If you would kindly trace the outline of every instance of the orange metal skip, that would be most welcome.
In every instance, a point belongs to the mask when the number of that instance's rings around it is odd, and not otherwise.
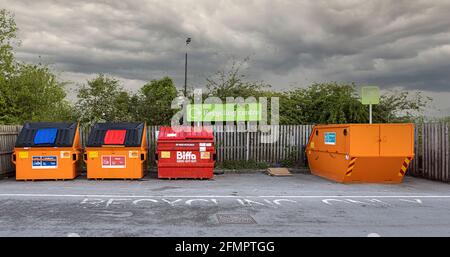
[[[79,131],[79,124],[77,127],[72,147],[16,147],[12,156],[12,161],[16,166],[16,180],[45,180],[60,179],[62,180],[75,178],[81,173],[77,166],[77,162],[79,159],[81,152],[81,147]],[[53,169],[32,169],[32,156],[57,156],[58,164],[57,168]]]
[[[351,124],[329,125],[318,125],[314,127],[309,139],[306,149],[306,153],[310,168],[313,174],[342,183],[401,183],[406,172],[409,164],[414,157],[414,124]]]
[[[146,125],[144,127],[141,144],[139,147],[126,147],[122,145],[105,145],[101,147],[86,147],[85,149],[84,160],[87,166],[87,179],[141,179],[146,174],[147,168],[147,134]],[[116,156],[125,157],[125,162],[124,167],[116,168],[118,167],[108,168],[102,167],[102,156]]]

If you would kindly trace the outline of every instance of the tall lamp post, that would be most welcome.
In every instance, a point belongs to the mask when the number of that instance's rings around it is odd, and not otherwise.
[[[187,97],[187,47],[190,42],[191,42],[191,38],[189,36],[186,40],[186,45],[185,62],[185,77],[184,92],[184,96]]]

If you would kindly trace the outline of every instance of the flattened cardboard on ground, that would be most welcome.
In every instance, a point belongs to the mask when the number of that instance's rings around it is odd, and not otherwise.
[[[290,176],[292,175],[287,168],[268,168],[268,170],[267,170],[269,175],[274,176]]]

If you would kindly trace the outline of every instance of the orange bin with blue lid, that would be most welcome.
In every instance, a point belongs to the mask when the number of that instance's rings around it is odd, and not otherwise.
[[[310,169],[313,174],[335,181],[345,183],[401,183],[407,171],[408,166],[414,157],[414,124],[406,123],[408,124],[355,124],[321,125],[314,126],[306,148],[306,153]]]
[[[79,175],[80,171],[77,164],[81,150],[79,127],[78,123],[56,123],[38,122],[36,123],[25,123],[16,141],[14,152],[12,156],[13,162],[16,166],[16,180],[58,180],[73,179]]]
[[[204,179],[209,179],[213,178],[213,173],[216,157],[213,132],[211,128],[207,127],[179,127],[175,129],[168,127],[160,127],[157,142],[157,151],[156,156],[158,172],[158,178],[181,178]]]
[[[96,123],[91,130],[85,149],[84,158],[87,168],[87,179],[140,179],[147,173],[147,158],[148,154],[147,139],[147,131],[145,123],[127,123]]]

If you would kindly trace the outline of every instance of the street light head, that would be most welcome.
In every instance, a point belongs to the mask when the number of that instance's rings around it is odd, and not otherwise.
[[[190,43],[191,42],[191,38],[189,36],[186,40],[186,45]]]

